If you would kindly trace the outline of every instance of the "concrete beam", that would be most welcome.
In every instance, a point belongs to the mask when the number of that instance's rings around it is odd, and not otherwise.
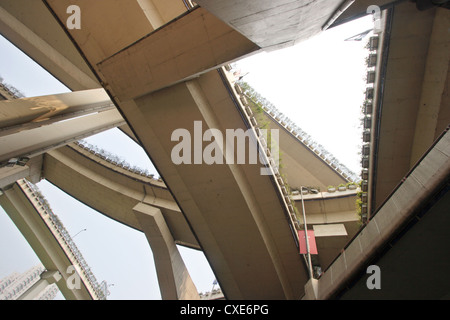
[[[123,101],[135,97],[160,89],[218,67],[243,56],[257,51],[259,47],[202,8],[197,8],[154,30],[139,2],[118,1],[113,3],[104,0],[95,2],[82,0],[77,1],[83,17],[83,27],[79,30],[67,30],[84,55],[103,82],[105,88],[113,92],[115,97]],[[62,1],[46,0],[48,4],[64,26],[67,19],[66,9],[73,1]],[[97,19],[100,14],[109,19]],[[133,26],[124,30],[123,25]],[[117,71],[122,75],[116,78]]]
[[[113,88],[114,95],[122,101],[141,96],[219,67],[235,59],[257,51],[260,48],[202,8],[198,8],[154,32],[127,48],[110,57],[98,64],[99,74],[107,85],[107,88]],[[139,66],[140,72],[135,73],[135,66]],[[120,69],[121,77],[115,76]]]
[[[42,1],[12,0],[4,0],[0,5],[0,26],[1,34],[69,88],[73,90],[84,90],[88,89],[99,88],[100,85],[74,46],[66,36],[63,29],[60,27],[47,9]]]
[[[430,41],[436,16],[437,9],[419,11],[413,2],[404,1],[394,7],[389,25],[390,29],[389,38],[384,40],[384,51],[378,53],[385,70],[380,76],[381,86],[378,91],[380,98],[377,103],[375,120],[373,128],[371,153],[374,157],[369,172],[373,186],[369,189],[370,207],[370,212],[375,212],[412,167],[412,158],[417,160],[416,156],[412,157],[414,138],[416,133],[420,139],[421,131],[417,131],[416,123],[424,121],[419,116],[419,108],[421,101],[423,88],[427,88],[428,94],[423,95],[424,102],[435,105],[438,101],[430,96],[437,97],[439,90],[428,86],[432,84],[431,78],[426,82],[426,74],[444,77],[439,70],[428,70],[427,62],[430,45]],[[440,41],[449,41],[447,36],[435,43],[439,46]],[[445,66],[439,58],[436,65]],[[449,15],[450,10],[444,10],[444,14]],[[422,106],[423,110],[428,110],[428,106]],[[432,119],[431,113],[425,118]],[[430,139],[426,138],[430,146]],[[443,50],[441,54],[447,54]],[[431,122],[429,126],[434,126]],[[426,151],[422,149],[422,154]]]
[[[43,3],[52,11],[62,27],[68,32],[78,46],[87,61],[95,72],[96,65],[105,59],[113,55],[154,31],[151,23],[147,17],[142,7],[142,1],[125,1],[121,0],[117,1],[103,0],[94,1],[84,0],[56,0],[44,0]],[[81,29],[73,29],[71,30],[67,28],[67,20],[70,16],[67,12],[67,8],[71,5],[76,5],[80,8],[81,18]]]
[[[159,209],[139,202],[133,209],[133,210],[151,247],[154,258],[161,294],[163,300],[190,300],[199,299],[199,294],[194,284],[184,263],[169,229],[161,212]]]
[[[37,296],[48,286],[57,282],[63,278],[59,272],[60,271],[45,271],[40,275],[40,279],[30,288],[17,299],[20,300],[32,300]]]
[[[0,115],[0,137],[40,127],[54,123],[58,121],[66,120],[89,114],[115,109],[114,105],[107,94],[103,89],[87,90],[60,94],[17,99],[0,102],[0,108],[2,111]]]
[[[187,11],[186,7],[182,1],[153,0],[137,0],[138,3],[151,24],[154,30],[159,28],[170,21],[181,15]]]
[[[124,120],[117,110],[113,109],[108,111],[66,121],[54,123],[50,125],[16,133],[6,136],[0,137],[0,143],[2,147],[0,154],[0,161],[5,162],[12,158],[21,157],[26,157],[30,158],[69,143],[86,137],[124,124]]]
[[[17,180],[25,178],[34,183],[40,182],[43,160],[43,155],[31,158],[25,166],[15,165],[11,167],[7,166],[0,168],[0,189],[5,188],[15,183]]]

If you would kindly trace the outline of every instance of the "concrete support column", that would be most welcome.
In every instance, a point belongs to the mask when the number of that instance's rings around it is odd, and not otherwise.
[[[48,286],[52,284],[56,283],[62,278],[61,274],[57,271],[44,271],[41,275],[39,281],[38,281],[29,289],[18,298],[18,300],[32,300],[42,292]]]
[[[152,250],[154,258],[161,294],[163,300],[188,300],[199,299],[199,294],[190,276],[162,214],[159,209],[139,202],[133,209],[133,210],[148,240]]]
[[[153,28],[156,29],[163,25],[165,23],[164,22],[153,1],[151,0],[137,0],[138,3],[144,12],[144,13],[149,21]]]

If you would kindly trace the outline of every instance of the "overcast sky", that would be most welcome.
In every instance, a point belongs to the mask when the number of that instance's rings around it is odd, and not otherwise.
[[[368,17],[331,30],[293,47],[269,53],[259,54],[236,63],[243,73],[247,74],[244,79],[298,125],[354,172],[360,174],[359,153],[361,147],[360,108],[364,98],[365,83],[364,78],[366,72],[364,60],[368,53],[364,47],[366,41],[343,41],[348,38],[373,27],[372,18]],[[85,229],[75,237],[75,242],[100,283],[104,279],[111,285],[109,299],[161,299],[151,251],[144,235],[109,219],[69,197],[46,181],[37,184],[72,236]],[[28,97],[60,93],[69,91],[0,36],[0,75],[6,83],[13,85]],[[0,207],[0,279],[15,271],[22,273],[40,262],[37,257],[4,211]],[[156,173],[142,149],[116,129],[88,138],[88,141],[125,158],[128,162]],[[214,276],[201,252],[180,248],[190,273],[199,291],[210,291]]]

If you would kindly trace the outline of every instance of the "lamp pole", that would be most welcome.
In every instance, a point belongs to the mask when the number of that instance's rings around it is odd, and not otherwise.
[[[72,235],[72,239],[76,237],[76,236],[82,232],[87,230],[88,229],[83,229],[81,230],[73,236]]]
[[[310,277],[311,278],[313,278],[312,263],[309,243],[307,226],[305,210],[303,196],[303,186],[301,186],[300,195],[301,193],[302,210],[304,226],[305,242],[306,242],[307,258],[308,269]]]

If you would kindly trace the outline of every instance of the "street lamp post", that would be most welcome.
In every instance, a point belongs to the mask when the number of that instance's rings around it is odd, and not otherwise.
[[[305,240],[306,244],[307,256],[308,271],[311,279],[312,277],[313,279],[312,263],[309,243],[307,226],[305,210],[303,196],[303,188],[306,188],[302,186],[301,186],[300,190],[302,206],[302,210],[304,227]]]
[[[73,240],[76,236],[82,232],[87,230],[88,229],[83,229],[81,230],[73,236],[72,237]]]

